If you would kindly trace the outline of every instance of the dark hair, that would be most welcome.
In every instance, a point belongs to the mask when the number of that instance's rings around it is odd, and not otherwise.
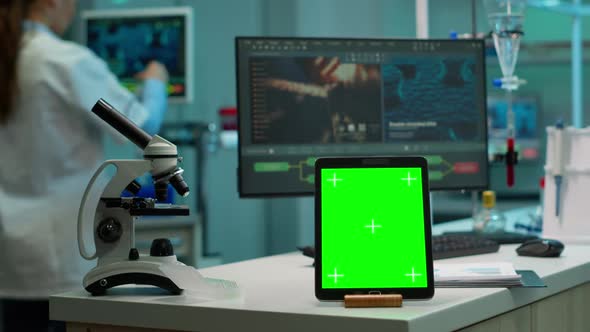
[[[34,0],[3,0],[0,4],[0,48],[2,51],[0,53],[0,125],[6,124],[13,111],[14,97],[18,92],[17,63],[23,30],[22,26],[23,20],[27,17],[29,9]]]

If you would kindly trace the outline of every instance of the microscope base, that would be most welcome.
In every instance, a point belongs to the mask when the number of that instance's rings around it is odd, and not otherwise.
[[[152,285],[166,290],[175,295],[180,295],[183,290],[178,287],[174,282],[168,278],[157,275],[145,273],[123,273],[121,274],[111,275],[94,282],[86,286],[85,289],[94,296],[106,295],[107,289],[122,285],[131,284]]]
[[[234,281],[203,277],[197,269],[177,261],[175,255],[159,257],[140,255],[139,259],[133,260],[122,258],[99,259],[98,265],[87,273],[83,281],[83,287],[93,295],[105,295],[110,288],[123,285],[149,285],[158,287],[165,290],[174,295],[181,295],[208,301],[233,299],[242,297],[239,286]],[[132,291],[138,290],[142,292],[144,288],[138,288]],[[153,294],[152,290],[147,290],[148,293]]]
[[[177,261],[175,256],[161,257],[142,256],[137,260],[123,260],[100,264],[88,272],[83,281],[84,288],[93,295],[104,295],[109,288],[128,284],[151,285],[164,289],[175,295],[181,294],[183,290],[182,283],[187,280],[201,279],[200,274],[193,268]]]

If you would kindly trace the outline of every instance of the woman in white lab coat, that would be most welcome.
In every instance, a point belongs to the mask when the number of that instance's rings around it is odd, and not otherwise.
[[[83,276],[91,267],[82,262],[77,250],[76,219],[81,194],[97,164],[102,161],[102,133],[112,131],[89,110],[99,98],[103,98],[148,132],[154,134],[159,129],[166,107],[165,83],[167,79],[167,72],[161,64],[152,61],[140,75],[145,79],[142,102],[122,87],[104,63],[85,47],[59,39],[70,23],[75,12],[76,0],[1,0],[0,5],[0,293],[4,331],[45,331],[56,322],[48,322],[48,295],[80,288]]]

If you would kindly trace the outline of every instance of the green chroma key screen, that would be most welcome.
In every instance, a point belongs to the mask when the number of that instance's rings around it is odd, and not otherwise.
[[[408,288],[427,287],[427,261],[425,245],[425,225],[423,203],[421,168],[332,168],[321,170],[321,194],[322,288]]]

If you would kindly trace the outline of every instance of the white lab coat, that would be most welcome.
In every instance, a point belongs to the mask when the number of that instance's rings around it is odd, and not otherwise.
[[[42,27],[28,31],[24,36],[18,63],[18,81],[19,91],[14,115],[6,126],[0,125],[0,298],[46,298],[52,294],[72,289],[82,289],[82,277],[96,263],[83,261],[77,250],[76,219],[82,193],[91,175],[103,158],[101,132],[106,130],[118,135],[89,110],[102,97],[140,126],[147,120],[148,113],[135,97],[120,85],[105,63],[84,47],[60,39]]]

